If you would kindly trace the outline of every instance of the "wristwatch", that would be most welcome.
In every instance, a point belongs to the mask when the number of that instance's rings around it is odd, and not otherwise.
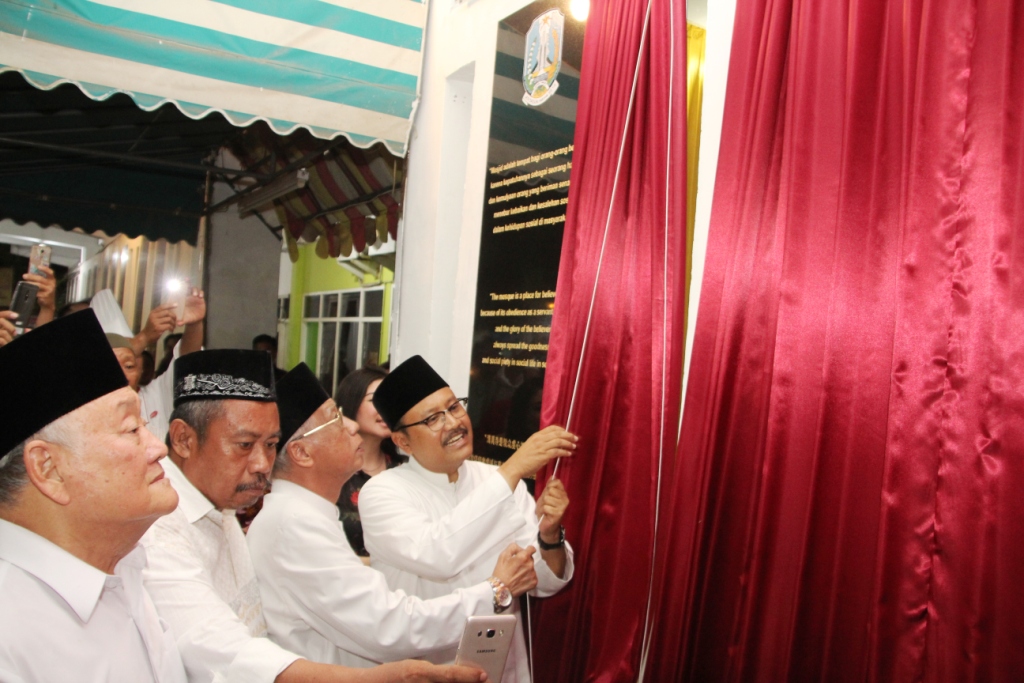
[[[491,586],[494,596],[493,604],[495,613],[500,614],[509,608],[512,604],[512,594],[505,584],[498,578],[492,576],[487,581]]]
[[[559,530],[559,540],[555,543],[548,543],[544,541],[539,532],[538,533],[538,544],[541,550],[555,550],[564,547],[565,541],[565,531],[564,527],[560,525]]]

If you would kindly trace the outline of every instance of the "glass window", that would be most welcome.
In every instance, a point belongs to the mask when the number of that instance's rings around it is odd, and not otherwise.
[[[307,295],[305,299],[304,317],[309,318],[316,318],[320,317],[320,307],[321,297],[318,295]]]
[[[345,322],[347,323],[342,323],[339,353],[339,361],[338,375],[339,381],[350,372],[359,368],[357,361],[359,357],[358,348],[358,323]]]
[[[374,290],[365,292],[364,312],[363,315],[367,317],[378,317],[382,316],[383,306],[383,290]]]
[[[329,294],[324,296],[323,301],[323,317],[328,318],[337,318],[339,309],[339,296],[336,292],[335,294]]]
[[[379,365],[380,349],[380,342],[382,323],[378,322],[367,322],[363,324],[363,342],[362,346],[363,350],[361,366],[373,365],[374,366]]]
[[[323,293],[306,296],[304,308],[304,359],[313,370],[328,393],[332,393],[338,382],[350,372],[366,365],[378,365],[381,361],[382,318],[384,293],[383,288],[374,288]],[[278,309],[286,318],[287,300],[282,299]]]
[[[334,373],[337,327],[337,322],[325,322],[322,326],[322,334],[320,342],[320,351],[318,379],[324,388],[329,394],[333,394],[334,386]]]
[[[359,317],[359,303],[362,292],[344,292],[342,299],[342,317]]]

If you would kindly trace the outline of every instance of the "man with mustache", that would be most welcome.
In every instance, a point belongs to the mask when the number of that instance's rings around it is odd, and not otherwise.
[[[362,444],[357,424],[345,417],[308,367],[302,362],[283,377],[277,387],[283,444],[275,462],[273,491],[265,498],[262,510],[253,522],[246,537],[255,566],[271,639],[277,643],[317,661],[364,667],[405,657],[416,657],[457,645],[469,615],[494,611],[495,584],[515,597],[537,586],[531,548],[510,545],[503,550],[488,580],[430,601],[389,590],[382,574],[364,564],[349,544],[335,502],[345,481],[362,467]]]
[[[539,548],[534,557],[538,586],[531,594],[542,598],[557,593],[572,578],[572,550],[566,542],[561,522],[569,501],[561,481],[552,478],[536,502],[521,481],[555,458],[572,455],[578,438],[554,424],[532,435],[501,467],[468,460],[473,454],[472,428],[465,404],[423,358],[415,355],[394,369],[377,387],[372,402],[391,430],[394,443],[413,457],[408,463],[375,476],[363,487],[358,506],[372,566],[381,570],[391,588],[429,600],[487,579],[500,553],[511,543]],[[502,680],[506,683],[529,683],[530,675],[522,624],[518,624]],[[431,661],[453,661],[454,648],[430,657]],[[518,601],[508,600],[505,607],[510,614],[518,611]]]
[[[242,350],[199,351],[174,361],[174,406],[169,429],[170,463],[164,467],[179,496],[179,507],[149,530],[142,541],[150,559],[143,578],[160,614],[176,634],[178,646],[190,683],[290,683],[294,681],[480,681],[481,673],[459,667],[445,670],[420,662],[402,662],[367,671],[310,662],[274,644],[267,635],[256,575],[234,510],[251,506],[264,492],[275,458],[280,431],[271,357],[265,352]]]

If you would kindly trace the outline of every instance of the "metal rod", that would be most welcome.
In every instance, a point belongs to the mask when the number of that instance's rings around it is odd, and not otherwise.
[[[248,195],[264,187],[278,178],[307,165],[316,158],[324,155],[334,148],[344,143],[344,138],[340,136],[325,146],[307,154],[269,176],[265,174],[261,181],[211,206],[206,211],[207,215],[222,208],[232,205]]]
[[[368,203],[377,198],[392,192],[392,188],[385,188],[369,194],[363,195],[345,203],[331,207],[326,208],[319,212],[304,219],[307,222],[317,219],[328,214],[354,207],[359,205]]]
[[[142,164],[161,166],[183,170],[221,175],[243,176],[256,178],[261,180],[267,178],[266,174],[251,171],[231,169],[179,162],[174,162],[126,154],[82,149],[84,148],[61,145],[56,145],[4,137],[0,137],[0,143],[5,143],[17,146],[103,158]]]

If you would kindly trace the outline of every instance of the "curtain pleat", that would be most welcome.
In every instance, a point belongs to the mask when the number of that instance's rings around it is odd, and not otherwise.
[[[647,38],[642,44],[647,0],[596,0],[592,3],[585,40],[570,192],[549,347],[542,422],[566,424],[575,394],[575,404],[568,428],[580,436],[578,452],[558,469],[572,501],[565,522],[568,538],[576,550],[574,580],[559,595],[538,603],[534,644],[536,681],[630,681],[638,670],[650,580],[659,451],[664,436],[664,466],[670,472],[679,417],[684,328],[684,284],[686,260],[686,30],[684,2],[653,0]],[[640,62],[632,113],[626,124],[635,67]],[[603,260],[600,255],[606,224],[610,225]],[[596,281],[593,317],[586,324]],[[621,148],[617,190],[612,197]]]
[[[1024,7],[1011,0],[982,2],[849,0],[830,4],[804,0],[739,0],[708,249],[678,461],[659,540],[652,681],[1012,681],[1024,671],[1023,587],[1024,545],[1024,244]]]

